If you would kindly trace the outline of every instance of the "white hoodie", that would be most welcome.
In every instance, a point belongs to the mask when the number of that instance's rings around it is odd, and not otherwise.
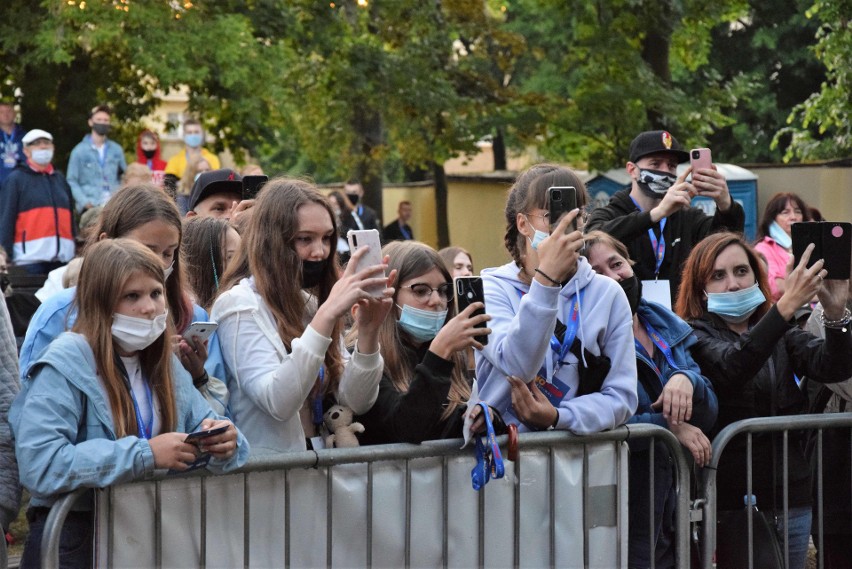
[[[492,330],[484,354],[476,351],[476,372],[480,398],[501,412],[506,422],[518,424],[521,430],[531,430],[518,421],[512,409],[510,385],[504,374],[514,375],[526,381],[533,380],[544,365],[549,370],[554,369],[556,356],[549,346],[557,317],[564,323],[568,323],[572,297],[583,289],[583,297],[579,307],[579,325],[576,336],[586,350],[595,355],[607,355],[611,361],[611,369],[599,392],[574,398],[579,381],[576,358],[570,351],[555,376],[568,386],[568,392],[559,404],[557,428],[580,434],[595,433],[622,425],[635,411],[637,404],[637,376],[631,311],[627,300],[617,281],[595,274],[584,257],[580,257],[576,273],[562,289],[544,286],[534,280],[531,286],[519,280],[520,267],[513,262],[503,266],[482,270],[486,309],[492,320],[488,323]]]

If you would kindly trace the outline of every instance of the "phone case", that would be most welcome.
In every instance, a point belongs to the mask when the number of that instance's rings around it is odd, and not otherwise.
[[[353,256],[358,249],[368,245],[369,250],[354,269],[357,270],[368,267],[382,264],[382,258],[381,245],[378,232],[375,228],[368,230],[350,230],[347,235],[350,250]],[[381,298],[386,287],[383,284],[365,289],[374,297]]]
[[[481,277],[471,276],[467,277],[458,277],[454,278],[456,312],[459,313],[464,310],[471,304],[475,302],[480,302],[485,303],[483,285]],[[484,334],[475,337],[482,345],[486,345],[488,341],[488,335]],[[480,309],[473,312],[473,316],[486,313],[484,309]],[[481,328],[487,327],[487,323],[483,322],[476,325],[476,327]]]
[[[807,267],[811,266],[819,259],[824,259],[824,267],[828,273],[825,279],[848,280],[852,271],[852,223],[844,222],[804,222],[792,224],[791,231],[793,244],[794,266],[798,265],[804,251],[811,242],[816,246],[812,252]]]
[[[571,211],[577,207],[576,188],[568,186],[563,187],[550,187],[548,190],[548,204],[551,234],[554,230],[563,214]],[[566,230],[569,232],[576,230],[576,221]]]
[[[214,322],[194,322],[186,329],[183,335],[184,338],[195,341],[193,340],[197,337],[201,343],[202,342],[207,341],[211,335],[215,332],[218,327],[218,324]]]
[[[690,162],[694,171],[697,169],[712,169],[712,156],[709,148],[697,148],[690,151]]]

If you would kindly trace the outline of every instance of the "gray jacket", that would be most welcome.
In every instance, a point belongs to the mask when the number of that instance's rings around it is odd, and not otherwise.
[[[8,421],[8,410],[19,389],[17,349],[9,315],[4,298],[0,295],[0,525],[4,530],[9,528],[9,524],[16,518],[20,503],[21,493],[15,450]]]

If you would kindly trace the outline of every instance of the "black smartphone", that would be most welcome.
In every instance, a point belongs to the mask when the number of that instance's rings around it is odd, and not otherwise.
[[[454,278],[456,312],[459,313],[464,310],[471,304],[477,302],[485,303],[482,279],[477,276],[467,276]],[[488,334],[483,334],[475,336],[476,340],[484,346],[488,343]],[[473,312],[472,316],[485,314],[485,308]],[[482,322],[475,326],[481,328],[486,328],[488,323]]]
[[[551,233],[554,231],[562,215],[577,208],[577,193],[575,187],[567,186],[562,187],[550,187],[548,190],[548,201],[549,217]],[[577,228],[576,219],[571,225],[567,232],[575,231]]]
[[[264,175],[250,175],[242,177],[242,199],[244,200],[255,199],[262,186],[268,181],[268,176]]]
[[[794,266],[799,264],[802,255],[809,244],[813,243],[815,247],[810,256],[808,267],[820,259],[824,259],[824,267],[827,271],[826,279],[844,280],[849,279],[852,271],[852,223],[844,222],[825,222],[808,222],[794,223],[791,227],[792,240],[793,244]]]
[[[211,429],[203,430],[194,432],[188,434],[184,441],[185,442],[194,444],[198,442],[202,439],[213,436],[223,433],[228,429],[230,425],[224,425]]]

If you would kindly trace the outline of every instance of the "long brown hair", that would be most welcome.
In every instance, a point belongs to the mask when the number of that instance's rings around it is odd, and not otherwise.
[[[547,208],[548,188],[558,186],[571,186],[577,189],[577,206],[583,208],[588,202],[587,192],[584,184],[573,170],[557,165],[544,163],[532,166],[520,174],[508,192],[507,202],[504,212],[506,224],[506,231],[504,237],[504,244],[514,260],[519,266],[523,264],[522,259],[525,248],[523,242],[525,238],[519,231],[517,227],[517,213],[526,213],[533,209],[540,208]]]
[[[453,280],[445,264],[436,251],[427,245],[414,241],[394,241],[383,248],[382,254],[389,257],[388,272],[397,270],[397,282],[401,283],[422,275],[434,269],[438,269],[448,284]],[[379,330],[379,341],[385,366],[384,372],[398,392],[407,392],[414,371],[405,355],[404,343],[410,342],[405,335],[400,333],[397,317],[389,315],[384,321]],[[441,419],[446,419],[460,406],[465,404],[472,391],[465,374],[466,366],[462,352],[456,352],[451,357],[454,364],[447,404]],[[347,337],[347,343],[352,346],[357,338],[357,324]],[[447,322],[455,316],[455,306],[451,301],[448,305]],[[396,305],[400,287],[396,287],[393,300]]]
[[[108,238],[113,239],[123,237],[138,227],[153,221],[160,221],[173,226],[178,231],[179,243],[182,236],[182,228],[180,215],[174,202],[163,189],[151,184],[140,184],[123,188],[117,191],[105,205],[99,217],[99,224],[96,230],[92,232],[84,255],[87,255],[93,243],[97,243],[102,233]],[[165,289],[170,311],[170,317],[178,333],[182,333],[192,320],[193,312],[192,303],[186,292],[184,277],[181,267],[179,246],[174,253],[173,271],[166,282]]]
[[[303,180],[280,177],[268,181],[260,191],[244,234],[241,248],[226,270],[220,286],[220,292],[227,291],[248,276],[253,276],[259,294],[274,316],[279,337],[289,351],[292,341],[303,334],[308,316],[308,305],[302,291],[302,262],[295,248],[294,239],[299,229],[298,211],[301,206],[312,203],[320,205],[327,211],[333,227],[328,262],[318,284],[312,291],[320,306],[326,301],[332,288],[338,279],[338,267],[336,251],[338,230],[334,213],[325,197],[310,183]],[[343,359],[336,343],[342,332],[342,323],[339,319],[330,335],[334,342],[325,355],[326,376],[329,380],[323,383],[325,394],[336,390],[343,368]]]
[[[449,246],[451,247],[446,247],[438,251],[438,255],[440,256],[450,273],[454,271],[455,258],[461,253],[465,254],[468,258],[473,266],[473,262],[472,255],[464,248],[456,246]]]
[[[218,290],[219,282],[223,277],[225,270],[224,256],[225,242],[229,226],[227,220],[210,217],[195,216],[184,221],[184,233],[181,245],[182,256],[186,266],[186,275],[188,283],[194,294],[197,303],[203,308],[209,312]]]
[[[734,245],[740,246],[745,252],[750,266],[755,275],[760,289],[767,300],[757,308],[751,319],[762,317],[772,306],[771,297],[766,272],[762,263],[753,249],[745,240],[742,235],[728,232],[708,235],[693,248],[684,266],[675,311],[682,319],[689,321],[702,317],[706,311],[705,287],[714,270],[715,262],[719,254],[728,247]]]
[[[106,392],[118,438],[138,433],[137,420],[127,381],[122,376],[116,364],[116,350],[111,331],[113,316],[124,286],[135,273],[142,273],[164,284],[164,272],[159,258],[145,246],[131,239],[102,240],[91,246],[84,260],[74,302],[78,308],[78,316],[72,330],[85,336],[93,351],[97,371]],[[166,432],[175,430],[177,415],[173,385],[174,381],[171,362],[172,351],[169,339],[174,332],[170,324],[164,333],[148,347],[138,352],[143,377],[150,385],[160,405],[162,430]]]

